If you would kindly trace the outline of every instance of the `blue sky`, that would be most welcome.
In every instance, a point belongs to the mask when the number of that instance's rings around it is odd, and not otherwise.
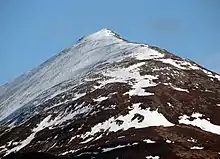
[[[81,37],[94,32],[102,28],[108,28],[114,30],[125,38],[131,41],[147,43],[151,45],[156,45],[185,58],[190,58],[202,65],[212,70],[220,72],[220,12],[220,0],[124,0],[77,0],[0,0],[0,85],[8,81],[37,66],[63,49],[74,43]]]

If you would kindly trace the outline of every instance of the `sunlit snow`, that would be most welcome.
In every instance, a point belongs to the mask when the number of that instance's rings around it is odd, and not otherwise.
[[[180,117],[179,123],[190,125],[196,126],[200,128],[205,131],[211,132],[217,134],[219,134],[220,136],[220,127],[219,125],[215,125],[213,124],[209,121],[205,119],[201,119],[199,118],[203,115],[198,113],[193,113],[191,117],[192,117],[196,118],[192,120],[189,120],[190,117],[186,115],[180,116],[179,119]]]
[[[194,146],[189,149],[193,150],[201,150],[205,148],[203,147]]]
[[[112,132],[116,132],[122,129],[122,130],[126,130],[133,127],[136,128],[141,128],[153,126],[172,126],[175,124],[170,123],[163,115],[156,110],[157,111],[150,111],[150,109],[142,109],[139,107],[140,103],[137,103],[136,105],[135,103],[127,115],[123,116],[122,115],[118,117],[112,117],[105,121],[101,123],[99,123],[92,127],[90,132],[86,132],[82,137],[83,138],[87,138],[85,137],[91,136],[99,132],[105,131]],[[144,118],[145,119],[141,122],[140,122],[137,120],[131,120],[134,116],[137,113],[143,116]],[[116,124],[116,121],[119,120],[123,121],[124,122],[120,125]]]
[[[143,141],[147,143],[157,143],[155,141],[148,139],[144,139]]]
[[[157,156],[146,156],[146,159],[159,159],[161,157]]]
[[[108,97],[100,96],[102,97],[96,98],[98,99],[93,99],[94,101],[99,102],[103,101],[104,100],[108,99]]]
[[[104,29],[89,36],[88,36],[74,45],[48,60],[47,62],[32,70],[14,80],[10,83],[4,86],[4,90],[9,91],[14,93],[3,96],[0,100],[0,121],[19,108],[30,102],[35,99],[35,101],[40,94],[42,99],[46,100],[51,98],[55,94],[59,94],[56,92],[62,93],[65,85],[64,81],[73,80],[77,79],[91,69],[96,65],[101,62],[111,60],[117,57],[122,54],[122,49],[124,53],[125,52],[137,48],[137,44],[128,43],[118,38],[116,38],[112,32],[106,29]],[[62,83],[62,88],[57,84]],[[68,85],[68,81],[66,84]]]
[[[21,142],[20,141],[20,145],[16,146],[15,147],[11,149],[6,152],[5,156],[11,153],[12,152],[18,151],[28,145],[34,138],[37,133],[47,127],[50,126],[49,121],[48,123],[49,119],[50,121],[51,115],[48,116],[37,125],[37,127],[35,127],[32,131],[32,132],[26,139]]]
[[[101,84],[101,86],[108,84],[108,83],[119,82],[132,84],[132,89],[128,92],[124,94],[128,94],[131,96],[136,95],[143,96],[154,95],[153,93],[145,92],[144,88],[146,87],[155,86],[157,85],[152,81],[155,79],[157,79],[157,77],[151,75],[147,75],[141,76],[139,72],[139,67],[140,67],[146,63],[144,62],[143,62],[136,64],[132,65],[127,68],[121,68],[113,70],[109,70],[108,72],[102,74],[108,77],[110,77],[110,79],[102,81]],[[132,79],[135,82],[131,83]]]
[[[106,148],[102,149],[103,152],[107,152],[112,151],[116,149],[118,149],[126,147],[131,145],[119,145],[115,147]]]
[[[197,143],[197,140],[192,138],[188,139],[187,141],[195,143],[196,141]]]
[[[166,142],[167,143],[172,143],[172,141],[167,139]]]

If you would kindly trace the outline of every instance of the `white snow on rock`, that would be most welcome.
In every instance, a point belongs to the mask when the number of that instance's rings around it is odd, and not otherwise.
[[[178,91],[185,92],[189,93],[190,92],[186,89],[180,88],[173,86],[172,87],[172,88]]]
[[[105,100],[109,98],[108,97],[104,97],[102,96],[96,99],[92,99],[96,102],[100,102]]]
[[[195,112],[197,113],[194,113],[190,116],[194,118],[199,118],[203,116],[203,114],[199,113]]]
[[[218,79],[220,82],[220,75],[213,73],[212,72],[202,68],[195,64],[191,64],[189,61],[185,60],[175,60],[170,58],[166,59],[162,59],[162,58],[160,59],[156,59],[154,60],[160,61],[164,63],[169,64],[179,69],[186,70],[200,70],[204,72],[206,74],[207,74],[208,77]]]
[[[118,117],[112,117],[107,120],[92,127],[90,132],[86,132],[83,136],[82,134],[82,138],[87,138],[88,136],[92,136],[97,133],[100,132],[106,131],[111,132],[116,132],[120,130],[126,130],[133,127],[136,128],[141,128],[153,126],[172,126],[175,124],[170,123],[163,115],[156,110],[157,111],[150,111],[150,109],[142,109],[139,107],[140,103],[136,103],[138,104],[133,104],[133,106],[127,115],[123,116],[122,115]],[[136,119],[132,121],[131,119],[133,118],[136,113],[140,114],[140,115],[144,116],[144,120],[142,122],[138,122]],[[116,124],[116,121],[119,120],[123,121],[124,122],[120,125]]]
[[[95,138],[90,137],[92,138],[89,138],[86,140],[82,142],[80,142],[80,144],[84,144],[89,142],[93,140]]]
[[[157,61],[160,61],[164,63],[169,64],[177,68],[182,69],[186,69],[186,67],[181,66],[181,63],[183,62],[171,59],[157,59]]]
[[[157,79],[157,77],[151,75],[147,75],[141,76],[139,72],[139,67],[140,67],[146,63],[144,62],[143,62],[136,64],[132,65],[127,68],[118,68],[114,70],[110,70],[107,72],[102,74],[105,75],[103,76],[110,77],[110,79],[106,80],[100,82],[100,84],[99,88],[109,83],[117,82],[128,83],[132,85],[132,89],[128,92],[124,94],[128,94],[131,96],[136,95],[143,96],[154,95],[153,93],[145,92],[146,91],[142,88],[153,86],[156,86],[156,83],[153,82],[154,79]],[[131,81],[134,81],[132,84]]]
[[[131,90],[127,93],[131,96],[137,95],[140,96],[145,96],[154,95],[154,93],[146,92],[145,91],[143,88],[147,87],[156,86],[156,85],[153,81],[153,79],[158,79],[155,77],[150,75],[147,75],[143,76],[139,76],[143,78],[139,78],[137,81],[137,83],[136,83],[132,86],[132,90]]]
[[[105,84],[115,82],[120,82],[125,83],[134,78],[135,79],[139,79],[140,77],[140,75],[138,71],[138,68],[145,64],[145,62],[140,62],[142,63],[135,64],[130,66],[126,68],[117,68],[113,70],[108,70],[107,72],[103,72],[103,75],[107,77],[108,77],[112,78],[110,79],[102,82]],[[112,81],[113,80],[115,81]]]
[[[172,143],[172,141],[167,139],[166,142],[167,143]]]
[[[211,78],[218,79],[220,82],[220,75],[219,75],[208,70],[204,69],[201,68],[200,70],[204,72],[206,75],[207,73],[207,76]]]
[[[3,156],[6,156],[11,153],[14,152],[16,152],[28,145],[34,138],[37,133],[47,127],[50,126],[49,121],[51,117],[51,115],[48,116],[37,125],[37,127],[36,127],[32,130],[32,134],[31,134],[24,140],[20,142],[20,145],[16,146],[13,148],[7,151],[5,155]]]
[[[160,61],[164,63],[169,64],[179,69],[186,70],[191,70],[189,69],[195,70],[197,70],[202,69],[195,64],[191,64],[189,61],[185,60],[176,60],[169,58],[167,59],[157,59],[155,60]]]
[[[157,143],[155,141],[148,139],[144,139],[143,141],[147,143]]]
[[[186,89],[181,88],[177,87],[170,83],[162,83],[165,85],[169,86],[173,89],[178,91],[185,92],[189,93],[190,92]]]
[[[76,96],[72,99],[70,100],[72,101],[76,100],[86,95],[86,93],[79,93],[74,95]]]
[[[206,75],[207,73],[207,76],[211,78],[218,79],[220,82],[220,75],[217,74],[205,69],[201,68],[197,66],[191,66],[190,68],[194,70],[200,70],[204,72]]]
[[[8,150],[5,145],[1,146],[0,147],[0,153],[3,152],[4,152]]]
[[[118,139],[126,137],[127,136],[119,136]]]
[[[139,60],[144,60],[155,59],[164,57],[164,54],[161,53],[155,50],[151,49],[146,45],[143,46],[145,47],[140,47],[136,48],[133,52],[134,53],[128,56],[134,57]]]
[[[191,138],[186,141],[196,143],[198,141],[195,139]]]
[[[4,149],[6,146],[4,145],[2,146],[0,146],[0,149]]]
[[[83,103],[80,105],[75,107],[75,109],[71,112],[64,112],[59,114],[56,118],[52,119],[51,120],[52,115],[49,115],[45,118],[32,130],[32,134],[31,134],[24,140],[19,143],[19,145],[7,151],[7,154],[6,152],[5,156],[12,152],[17,151],[18,151],[26,146],[34,139],[36,134],[42,130],[46,128],[52,129],[54,127],[52,126],[57,126],[69,120],[73,120],[77,115],[83,114],[87,114],[91,111],[91,107],[82,105],[85,103]]]
[[[215,73],[215,78],[217,78],[220,82],[220,75],[216,74]]]
[[[89,105],[87,106],[88,105],[85,106],[83,102],[81,105],[77,105],[74,110],[73,110],[70,112],[64,112],[60,113],[57,117],[49,122],[49,126],[48,126],[51,130],[53,126],[57,126],[60,125],[65,122],[69,120],[74,120],[75,117],[79,115],[84,115],[86,116],[92,109]]]
[[[69,150],[64,152],[60,154],[62,156],[67,155],[67,154],[76,152],[80,150],[81,149],[76,149],[78,150]]]
[[[112,151],[116,149],[125,148],[123,147],[132,146],[129,144],[127,145],[119,145],[115,147],[106,148],[102,149],[103,152],[107,152]]]
[[[194,146],[189,149],[193,150],[201,150],[205,148],[203,147]]]
[[[157,156],[146,156],[146,159],[159,159],[161,157]]]
[[[138,145],[138,143],[134,143],[130,144],[130,143],[126,145],[119,145],[115,147],[103,148],[102,151],[105,152],[113,151],[113,150],[122,148],[127,147],[134,145]]]
[[[212,132],[212,133],[219,134],[220,136],[220,127],[219,125],[215,125],[213,124],[209,121],[205,119],[200,119],[201,116],[202,118],[202,114],[198,113],[194,113],[190,116],[196,119],[191,120],[193,121],[189,120],[190,117],[186,115],[180,116],[179,119],[180,119],[179,122],[180,123],[188,125],[191,125],[196,126],[200,128],[205,131]]]
[[[169,102],[167,103],[169,107],[175,107],[170,103]]]

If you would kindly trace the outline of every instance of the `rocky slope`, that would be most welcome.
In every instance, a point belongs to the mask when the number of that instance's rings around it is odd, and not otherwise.
[[[162,158],[220,158],[220,76],[215,73],[200,66],[193,61],[181,58],[162,49],[144,44],[133,43],[129,42],[110,30],[103,29],[93,34],[82,38],[74,45],[50,59],[43,64],[0,88],[1,92],[0,97],[0,156],[7,158],[32,158],[39,155],[39,158],[139,158],[157,159]]]

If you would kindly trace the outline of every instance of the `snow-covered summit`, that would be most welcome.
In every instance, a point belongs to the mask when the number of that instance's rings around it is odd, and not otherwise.
[[[104,28],[86,37],[91,38],[97,38],[110,37],[115,36],[116,33],[113,31],[109,29],[105,28]]]
[[[82,38],[77,42],[88,41],[104,41],[102,40],[122,41],[124,40],[120,35],[113,31],[109,29],[105,28],[104,28],[100,30],[99,30],[96,32]]]
[[[26,106],[32,106],[38,104],[43,99],[47,99],[62,91],[58,88],[50,89],[65,81],[80,79],[77,77],[81,76],[92,69],[97,64],[118,56],[124,52],[133,49],[137,45],[128,43],[116,37],[115,33],[107,29],[104,29],[85,37],[77,43],[58,54],[60,56],[55,56],[38,67],[15,79],[11,82],[4,86],[4,90],[2,85],[0,88],[1,92],[0,93],[0,121],[19,108]]]

